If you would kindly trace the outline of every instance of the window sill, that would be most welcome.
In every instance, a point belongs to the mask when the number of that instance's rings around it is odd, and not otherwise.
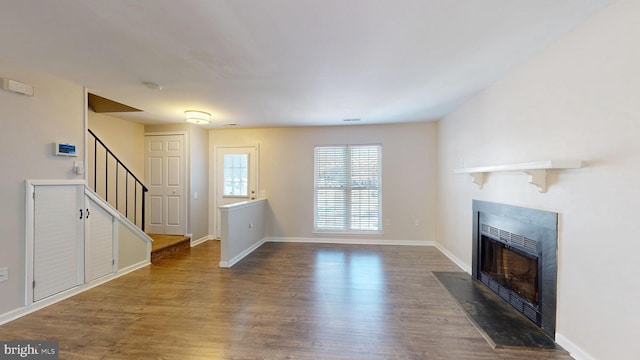
[[[358,231],[350,231],[346,232],[334,231],[319,231],[317,230],[312,232],[313,235],[326,236],[333,236],[337,235],[344,236],[363,236],[363,235],[376,237],[380,237],[385,236],[383,232]]]

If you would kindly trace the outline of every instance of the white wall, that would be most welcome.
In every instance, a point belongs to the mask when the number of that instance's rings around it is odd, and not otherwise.
[[[144,135],[145,129],[144,125],[116,118],[105,114],[98,113],[88,110],[88,126],[109,148],[136,176],[144,182],[145,169],[144,148]],[[92,143],[87,146],[92,147]]]
[[[142,239],[135,233],[126,226],[119,222],[118,227],[118,271],[149,261],[150,261],[150,248],[149,243]]]
[[[266,191],[268,200],[267,236],[278,238],[318,238],[312,233],[313,227],[314,145],[350,144],[382,143],[383,165],[383,218],[390,220],[391,226],[383,225],[384,235],[379,239],[393,241],[434,241],[436,212],[435,201],[436,173],[436,123],[416,123],[396,125],[255,129],[236,129],[214,130],[210,131],[210,168],[213,173],[215,146],[260,145],[260,190]],[[214,219],[213,192],[214,178],[210,176],[210,234],[214,233]],[[415,227],[415,220],[420,220],[420,225]]]
[[[84,158],[84,89],[76,84],[26,69],[0,60],[0,77],[18,80],[33,86],[36,94],[30,97],[0,90],[0,141],[4,150],[0,158],[0,221],[0,267],[9,267],[9,281],[0,283],[0,314],[24,306],[25,274],[25,179],[73,179],[82,178],[73,173],[73,160],[65,157],[53,156],[53,142],[67,142],[76,144],[79,160]]]
[[[209,213],[209,176],[210,172],[209,165],[209,130],[196,125],[191,125],[189,133],[190,157],[190,197],[189,204],[190,208],[189,225],[189,231],[192,235],[192,242],[209,237],[208,217]]]
[[[231,267],[264,243],[265,239],[265,212],[267,201],[266,199],[258,199],[260,200],[249,201],[226,205],[221,207],[221,231],[220,258],[219,267]]]
[[[479,199],[559,212],[559,275],[557,340],[579,358],[610,359],[637,359],[640,348],[637,338],[640,333],[640,272],[637,262],[640,246],[638,238],[640,207],[640,187],[637,183],[640,172],[640,27],[637,19],[640,14],[640,1],[622,0],[589,20],[575,31],[441,121],[439,125],[439,210],[438,242],[467,264],[471,265],[471,199]],[[466,175],[453,175],[454,168],[514,163],[553,159],[584,159],[587,167],[577,170],[555,171],[549,176],[550,186],[544,195],[527,182],[527,176],[521,173],[497,173],[489,175],[483,190],[479,190]]]

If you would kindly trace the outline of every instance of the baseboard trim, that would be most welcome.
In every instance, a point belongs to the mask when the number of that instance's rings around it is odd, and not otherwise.
[[[472,270],[470,266],[457,257],[447,249],[437,242],[435,242],[434,246],[461,269],[469,274],[472,274]]]
[[[579,360],[597,360],[590,355],[584,350],[560,333],[556,332],[556,342],[566,350],[567,350],[574,359]]]
[[[150,260],[147,260],[140,262],[121,269],[117,271],[117,273],[111,278],[103,282],[103,283],[134,271],[147,266],[151,264]]]
[[[434,246],[434,241],[418,240],[397,240],[375,239],[353,238],[341,238],[319,237],[315,238],[291,237],[265,237],[266,242],[277,242],[300,243],[319,243],[338,244],[361,245],[390,245],[413,246]]]
[[[210,235],[208,235],[196,240],[191,240],[190,246],[193,247],[194,247],[203,243],[207,241],[215,239],[214,238],[214,237]]]
[[[93,281],[89,283],[79,285],[73,288],[51,296],[47,298],[31,304],[8,312],[0,315],[0,325],[5,324],[34,312],[74,296],[98,286],[134,271],[151,264],[146,260],[139,263],[131,265],[116,272]]]
[[[219,263],[219,267],[224,268],[229,268],[231,267],[257,249],[261,246],[266,242],[266,238],[263,238],[258,242],[254,244],[250,247],[246,249],[228,261],[220,261]]]

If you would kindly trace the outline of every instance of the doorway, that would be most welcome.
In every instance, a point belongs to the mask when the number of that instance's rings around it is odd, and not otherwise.
[[[146,134],[145,139],[145,173],[148,184],[148,201],[146,221],[146,229],[147,233],[174,235],[186,235],[186,165],[185,134]]]
[[[239,202],[254,200],[258,198],[258,168],[259,146],[253,146],[225,147],[215,147],[215,198],[216,202],[215,207],[215,221],[216,237],[220,238],[220,212],[219,207]]]

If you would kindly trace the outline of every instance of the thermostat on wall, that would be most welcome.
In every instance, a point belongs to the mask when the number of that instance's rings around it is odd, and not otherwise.
[[[60,156],[71,156],[76,157],[77,155],[76,151],[76,147],[74,144],[60,143],[55,143],[55,155]]]

